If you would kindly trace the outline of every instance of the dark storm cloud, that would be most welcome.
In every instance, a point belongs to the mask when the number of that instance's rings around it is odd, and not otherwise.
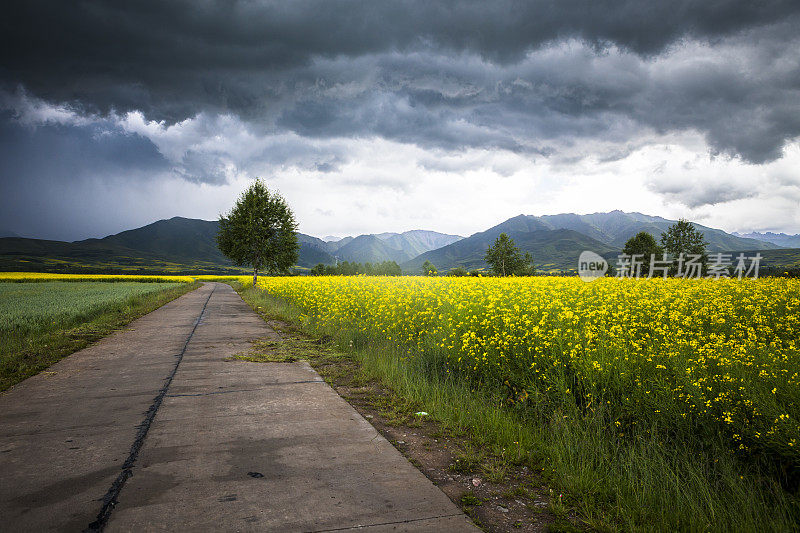
[[[18,123],[6,111],[0,114],[0,228],[16,228],[20,234],[28,236],[48,235],[52,238],[71,239],[82,215],[89,218],[85,207],[102,197],[104,203],[115,205],[117,209],[125,210],[126,198],[105,189],[107,185],[117,179],[129,180],[132,186],[142,185],[160,172],[169,171],[169,164],[150,141],[137,135],[128,135],[110,131],[100,125],[81,126],[57,124],[40,125],[35,128]]]
[[[84,126],[49,124],[32,127],[16,122],[10,113],[0,111],[0,155],[2,179],[0,183],[5,193],[15,182],[19,184],[31,175],[48,176],[53,179],[60,178],[68,182],[72,177],[90,175],[118,175],[132,169],[143,172],[155,172],[169,169],[168,163],[150,141],[138,135],[125,134],[107,129],[104,125],[93,124]]]
[[[374,136],[440,148],[481,147],[547,155],[569,140],[599,138],[625,143],[644,129],[660,132],[695,130],[704,133],[713,149],[758,163],[778,158],[785,141],[800,134],[800,113],[797,109],[800,81],[797,68],[781,68],[780,61],[795,61],[800,5],[796,0],[753,1],[610,1],[590,0],[437,2],[421,1],[164,2],[160,1],[95,2],[24,1],[7,6],[0,27],[0,81],[8,92],[23,86],[30,94],[92,113],[143,111],[148,119],[175,122],[205,112],[230,112],[272,134],[288,130],[310,138]],[[688,44],[705,43],[713,56],[718,46],[742,47],[744,67],[735,59],[710,65],[687,56],[661,73],[656,65]],[[190,180],[224,181],[226,161],[221,154],[187,153],[179,170]]]

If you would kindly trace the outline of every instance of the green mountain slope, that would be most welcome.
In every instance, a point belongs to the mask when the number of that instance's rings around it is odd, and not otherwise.
[[[629,238],[643,231],[650,233],[658,240],[663,232],[676,221],[634,212],[629,214],[618,210],[606,213],[596,213],[584,215],[568,214],[548,215],[537,218],[550,229],[572,229],[612,246],[621,249]],[[721,230],[695,224],[693,225],[704,234],[709,246],[709,251],[737,251],[774,249],[779,247],[766,241],[732,235]]]
[[[337,241],[326,241],[313,237],[309,237],[303,241],[308,246],[331,256],[330,261],[370,262],[395,261],[399,263],[413,258],[422,253],[452,243],[463,237],[424,230],[413,230],[402,233],[388,233],[360,235],[356,237],[346,237]],[[329,263],[322,260],[318,262]]]
[[[374,263],[384,261],[395,261],[399,263],[409,259],[414,256],[402,249],[397,249],[390,246],[384,241],[374,235],[361,235],[350,241],[335,252],[335,256],[343,261],[358,262],[369,262]]]
[[[315,237],[299,233],[300,250],[298,266],[309,268],[319,263],[332,264],[337,261],[366,262],[397,261],[409,272],[418,272],[424,260],[430,260],[441,270],[462,266],[469,269],[482,267],[485,250],[501,232],[508,233],[522,250],[531,252],[538,267],[543,270],[574,269],[579,253],[584,250],[592,250],[609,258],[618,253],[626,240],[640,231],[649,231],[657,237],[674,221],[642,214],[614,211],[586,215],[564,214],[539,217],[520,215],[468,238],[422,230],[350,237],[334,242],[326,242]],[[216,249],[217,222],[175,217],[99,239],[89,239],[73,243],[23,238],[0,238],[0,270],[18,270],[121,272],[226,272],[239,271]],[[765,262],[774,267],[796,265],[797,249],[782,250],[775,244],[735,235],[697,225],[710,243],[709,251],[737,252],[758,250],[766,253]]]
[[[328,243],[318,238],[304,234],[298,232],[297,236],[300,247],[298,265],[309,268],[319,263],[328,264],[335,264],[336,260],[331,253],[334,248],[328,246],[334,243]]]
[[[218,223],[214,221],[209,221],[179,217],[174,217],[167,220],[160,220],[142,227],[126,231],[100,239],[90,239],[73,243],[79,245],[90,243],[100,243],[112,247],[121,247],[178,261],[184,260],[193,261],[199,260],[222,264],[230,264],[227,260],[218,250],[215,239],[218,231]]]
[[[523,252],[531,252],[538,270],[561,270],[576,269],[579,254],[586,249],[600,254],[614,252],[614,248],[576,231],[568,229],[550,229],[535,217],[519,215],[483,232],[477,233],[467,238],[438,249],[430,251],[402,264],[404,271],[414,273],[419,272],[423,263],[427,260],[432,262],[441,272],[458,266],[468,269],[487,267],[484,261],[485,251],[502,232],[508,234]]]
[[[55,271],[91,269],[95,271],[161,271],[226,272],[242,270],[237,268],[218,251],[216,244],[217,222],[176,217],[168,220],[161,220],[139,228],[126,231],[100,239],[89,239],[72,243],[36,239],[0,238],[0,267],[4,270],[38,270]],[[329,264],[335,262],[333,256],[310,245],[319,239],[298,233],[298,239],[301,243],[298,266],[310,267],[320,262]]]
[[[21,238],[0,238],[0,271],[16,271],[90,273],[134,273],[147,274],[170,273],[235,273],[240,271],[228,265],[208,261],[183,259],[179,261],[141,250],[135,250],[99,240],[77,243]]]
[[[783,233],[777,233],[769,232],[761,233],[753,232],[746,234],[734,234],[739,237],[754,239],[769,242],[783,248],[800,248],[800,234],[790,235]]]
[[[762,269],[772,270],[771,274],[782,275],[780,271],[784,269],[797,271],[800,270],[800,247],[796,248],[784,248],[772,250],[753,250],[743,252],[749,259],[759,253],[762,257],[760,264]],[[738,254],[733,254],[733,262],[735,262]]]
[[[390,233],[376,234],[376,237],[382,240],[389,246],[394,249],[402,251],[410,259],[428,251],[440,248],[462,239],[463,237],[455,235],[444,234],[432,231],[422,230],[412,230],[401,233]]]
[[[507,220],[490,229],[439,249],[424,253],[402,265],[406,272],[418,272],[425,260],[429,260],[442,271],[458,266],[470,269],[485,267],[483,256],[486,249],[502,231],[514,239],[520,249],[531,253],[538,268],[545,270],[575,270],[580,251],[590,250],[610,258],[619,253],[628,239],[642,231],[650,233],[658,240],[663,232],[676,221],[642,214],[613,211],[608,213],[595,213],[586,215],[566,214],[540,216],[520,215]],[[758,250],[774,250],[778,247],[771,243],[729,234],[724,231],[695,224],[696,228],[702,232],[709,243],[709,252],[734,252]]]
[[[179,217],[175,217],[99,239],[88,239],[72,243],[31,239],[1,239],[0,244],[0,268],[11,269],[89,267],[118,268],[124,265],[144,268],[148,265],[184,270],[202,266],[204,270],[234,267],[218,250],[215,239],[218,229],[218,222]],[[391,260],[399,262],[405,261],[443,242],[449,243],[462,237],[421,230],[401,234],[365,235],[357,237],[348,237],[336,242],[326,242],[313,236],[297,233],[300,245],[298,266],[309,268],[319,263],[333,264],[337,261],[376,262]]]

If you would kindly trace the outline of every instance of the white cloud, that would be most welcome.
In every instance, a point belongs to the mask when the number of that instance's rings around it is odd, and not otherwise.
[[[85,116],[66,105],[56,105],[48,103],[38,98],[28,95],[26,91],[20,87],[13,93],[0,91],[0,110],[7,110],[12,112],[14,121],[29,127],[34,127],[38,125],[59,125],[82,126],[96,122],[99,118],[91,116]]]
[[[63,124],[73,126],[98,125],[109,135],[136,135],[149,139],[172,165],[172,170],[151,180],[129,180],[124,176],[89,176],[71,197],[99,199],[77,201],[87,221],[78,237],[86,237],[89,227],[103,227],[94,236],[177,215],[213,219],[230,207],[251,178],[259,176],[281,192],[295,209],[303,232],[318,235],[342,235],[424,228],[467,235],[519,214],[586,213],[619,209],[675,218],[682,216],[730,231],[768,230],[800,233],[800,145],[796,140],[785,147],[782,157],[770,163],[753,166],[736,157],[714,156],[703,134],[694,132],[660,134],[644,131],[632,141],[623,135],[582,140],[570,139],[552,142],[553,154],[547,157],[494,148],[443,149],[384,139],[376,136],[315,138],[261,128],[230,115],[201,114],[174,124],[150,121],[140,111],[100,118],[83,116],[68,107],[50,105],[22,94],[3,98],[4,106],[15,110],[19,121],[27,125]],[[126,198],[126,213],[120,214],[114,198]],[[631,125],[615,122],[620,131]],[[114,219],[114,224],[101,224],[102,219]]]

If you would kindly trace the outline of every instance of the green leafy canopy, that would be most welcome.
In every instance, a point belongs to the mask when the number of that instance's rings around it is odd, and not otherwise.
[[[284,273],[297,262],[299,246],[296,235],[297,225],[294,215],[283,197],[276,193],[271,193],[261,179],[257,179],[248,189],[243,192],[232,209],[226,214],[220,216],[217,243],[221,252],[239,266],[251,266],[254,270],[254,275],[261,271],[272,273]]]
[[[523,255],[516,246],[513,240],[505,233],[501,233],[496,240],[493,246],[489,246],[485,255],[485,260],[491,267],[494,273],[499,276],[516,275],[533,275],[535,272],[532,256],[527,252]]]

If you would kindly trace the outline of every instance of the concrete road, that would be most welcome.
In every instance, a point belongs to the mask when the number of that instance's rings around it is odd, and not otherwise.
[[[250,340],[275,334],[226,284],[207,284],[132,323],[129,328],[71,356],[0,395],[0,531],[306,531],[478,531],[462,512],[317,375],[306,363],[249,363],[231,359],[231,355],[248,350]]]

